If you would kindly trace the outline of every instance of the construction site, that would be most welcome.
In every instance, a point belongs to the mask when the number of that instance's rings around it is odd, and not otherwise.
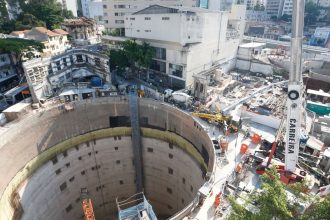
[[[290,69],[289,75],[267,75],[260,73],[244,72],[234,69],[226,74],[220,67],[194,75],[194,86],[176,91],[170,89],[158,90],[139,81],[127,80],[119,76],[111,76],[113,84],[104,89],[90,89],[87,82],[69,85],[56,96],[37,104],[25,101],[20,102],[3,111],[5,123],[0,116],[0,174],[6,174],[0,177],[0,220],[70,220],[74,219],[97,220],[154,220],[159,219],[210,220],[227,219],[233,210],[229,197],[251,213],[260,213],[259,204],[245,201],[254,192],[261,192],[262,175],[269,175],[268,171],[275,167],[275,175],[283,185],[306,182],[308,188],[304,193],[312,195],[321,200],[330,196],[330,98],[329,91],[315,90],[317,86],[304,83],[302,65],[303,1],[295,0],[294,5]],[[292,203],[294,213],[301,214],[312,205],[308,200]],[[288,204],[292,196],[290,190],[286,190]],[[241,48],[249,48],[257,44],[250,43]],[[323,79],[324,88],[330,88]]]

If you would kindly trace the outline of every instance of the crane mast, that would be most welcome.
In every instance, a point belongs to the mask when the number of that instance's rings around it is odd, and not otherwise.
[[[293,0],[292,30],[291,43],[291,57],[289,79],[288,88],[287,111],[286,137],[285,158],[285,170],[287,171],[294,172],[296,169],[296,165],[298,161],[299,146],[300,136],[301,118],[302,100],[302,44],[303,38],[304,16],[304,10],[305,0]]]

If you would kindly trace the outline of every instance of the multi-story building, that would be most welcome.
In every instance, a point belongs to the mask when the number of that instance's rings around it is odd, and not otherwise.
[[[266,11],[259,11],[251,10],[247,10],[246,13],[246,20],[249,21],[266,21],[270,20],[270,16],[271,17]]]
[[[282,11],[285,0],[267,0],[266,6],[266,10],[269,15],[273,17],[277,17],[278,18],[282,16]]]
[[[81,18],[71,19],[65,19],[63,23],[61,25],[62,28],[68,32],[71,37],[74,44],[79,45],[83,45],[94,44],[99,42],[99,37],[98,28],[96,23],[95,20],[89,18],[83,17],[79,17]]]
[[[103,11],[104,9],[103,19],[105,28],[109,31],[113,29],[118,29],[123,37],[125,28],[124,19],[124,15],[129,15],[142,9],[146,7],[154,4],[158,4],[166,6],[181,6],[194,7],[198,6],[198,0],[173,0],[169,1],[157,0],[103,0]]]
[[[210,70],[212,68],[227,64],[234,59],[244,30],[245,20],[245,5],[234,5],[230,13],[227,11],[215,11],[194,7],[168,7],[157,5],[153,5],[130,15],[125,15],[125,33],[126,37],[133,38],[140,42],[144,41],[151,45],[155,50],[155,54],[147,78],[154,78],[156,82],[176,89],[192,86],[194,79],[194,75]]]
[[[281,14],[282,15],[286,14],[287,15],[292,15],[293,6],[292,1],[293,0],[285,0],[283,6]]]
[[[274,16],[278,18],[286,14],[287,15],[292,15],[293,5],[292,0],[267,0],[266,7],[266,11],[270,16]]]
[[[68,33],[65,31],[61,29],[55,29],[52,31],[49,30],[44,27],[35,27],[30,30],[19,31],[15,31],[10,34],[16,36],[20,38],[25,38],[34,40],[39,41],[43,43],[45,47],[41,56],[48,56],[57,55],[63,52],[69,48],[70,48],[70,45],[67,38]]]
[[[56,56],[45,58],[39,58],[30,60],[23,63],[24,73],[30,85],[30,88],[33,88],[36,97],[33,97],[35,102],[53,94],[57,92],[67,83],[72,82],[74,72],[78,70],[84,69],[100,77],[106,81],[110,81],[109,59],[106,53],[101,51],[101,46],[93,45],[93,46],[82,48],[69,50],[66,52]]]
[[[77,17],[78,5],[77,0],[57,0],[57,2],[61,3],[63,8],[67,10],[73,11],[72,12],[75,17]]]

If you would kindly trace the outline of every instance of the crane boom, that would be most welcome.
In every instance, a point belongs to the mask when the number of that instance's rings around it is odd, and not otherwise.
[[[287,111],[286,137],[285,158],[285,170],[287,171],[294,172],[296,169],[296,165],[298,161],[299,145],[300,136],[301,118],[302,96],[302,44],[303,38],[304,16],[304,10],[305,0],[293,0],[292,32],[291,43],[291,59],[289,79],[288,88]]]

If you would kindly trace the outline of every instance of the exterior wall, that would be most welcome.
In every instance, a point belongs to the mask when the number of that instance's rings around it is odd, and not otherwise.
[[[267,0],[266,9],[267,13],[271,16],[273,16],[280,17],[282,14],[283,5],[285,0]]]
[[[293,5],[292,0],[285,0],[283,6],[282,15],[286,14],[288,15],[292,15],[292,9],[293,11],[292,3]]]
[[[273,73],[273,69],[271,65],[269,64],[264,64],[262,63],[245,60],[243,60],[237,59],[236,63],[236,67],[237,69],[242,70],[254,72],[262,73],[266,75],[272,75]]]
[[[24,62],[23,65],[24,72],[29,81],[28,81],[33,87],[36,93],[38,100],[46,96],[52,95],[52,89],[62,87],[64,83],[65,83],[72,79],[71,77],[72,70],[84,67],[91,69],[93,73],[98,74],[102,78],[109,82],[110,78],[110,69],[107,55],[99,54],[91,51],[85,50],[74,49],[60,55],[49,58],[39,58]],[[78,55],[82,55],[82,61],[77,60]],[[96,58],[100,60],[100,62],[97,66],[95,63]]]
[[[71,37],[72,37],[75,44],[80,45],[84,45],[95,44],[99,42],[99,38],[98,33],[96,22],[94,20],[85,18],[81,18],[79,19],[71,19],[65,20],[62,24],[62,29],[63,29],[68,32]],[[78,23],[80,24],[75,24]]]
[[[235,58],[240,41],[243,34],[245,23],[245,5],[236,5],[232,7],[231,13],[226,12],[210,13],[197,13],[193,16],[194,20],[183,13],[178,14],[136,15],[126,16],[127,20],[125,24],[126,30],[125,34],[129,37],[141,39],[141,41],[145,41],[152,46],[166,48],[166,69],[165,74],[169,75],[170,80],[180,80],[187,88],[193,84],[193,75],[208,70],[213,66],[220,65]],[[169,68],[170,63],[183,66],[182,77],[171,75]],[[150,24],[148,24],[149,20],[144,20],[146,17],[151,17]],[[169,20],[162,20],[162,17],[169,17]],[[169,29],[171,29],[171,34],[167,34]],[[150,30],[150,32],[146,32],[143,30]],[[136,20],[131,20],[132,17]]]
[[[93,1],[89,1],[88,4],[88,9],[89,13],[88,17],[92,18],[93,19],[99,24],[103,24],[103,18],[104,14],[103,9],[103,4],[102,0],[95,0]]]
[[[78,8],[77,4],[77,0],[57,0],[57,2],[61,3],[63,8],[68,10],[72,11],[73,14],[76,18],[77,16],[77,12]]]
[[[199,1],[195,0],[174,0],[170,1],[154,0],[141,0],[137,1],[133,0],[109,0],[103,2],[103,7],[105,15],[104,16],[104,22],[105,28],[109,29],[118,28],[124,28],[124,16],[129,15],[151,5],[157,4],[165,6],[180,6],[195,7]]]
[[[80,135],[96,130],[109,128],[109,116],[129,116],[128,101],[124,98],[117,98],[102,98],[96,99],[91,102],[77,102],[74,110],[66,113],[56,107],[48,111],[37,113],[21,119],[19,127],[12,125],[4,135],[0,140],[0,173],[7,173],[0,181],[0,193],[1,197],[0,204],[0,219],[8,220],[14,214],[11,205],[13,190],[39,167],[55,156],[59,155],[59,164],[65,164],[64,171],[59,175],[66,173],[67,166],[65,161],[61,162],[63,150],[68,150],[68,154],[67,159],[71,154],[81,153],[87,149],[77,152],[74,148],[70,152],[69,148],[85,143],[87,140],[100,139],[104,135],[110,135],[105,131],[99,136],[95,133],[91,134],[88,139],[80,139]],[[197,122],[195,122],[191,116],[177,109],[173,109],[170,105],[165,104],[146,99],[139,99],[139,107],[140,117],[144,117],[148,118],[148,126],[155,127],[169,131],[168,135],[180,136],[185,139],[188,145],[192,143],[196,152],[200,152],[205,159],[208,154],[208,160],[202,159],[207,165],[207,171],[212,172],[214,164],[214,153],[212,143],[208,135]],[[83,163],[93,179],[97,178],[88,163]],[[57,144],[61,144],[61,151],[51,147]],[[193,187],[193,194],[196,195],[198,184]],[[178,166],[173,168],[174,172],[181,173]],[[190,195],[188,181],[189,176],[188,171],[186,186]],[[42,152],[49,152],[41,157],[35,157]],[[29,166],[25,166],[31,159],[34,163]],[[116,137],[121,134],[113,132],[111,134]],[[5,187],[13,179],[11,187]],[[73,140],[66,141],[70,138],[76,138],[74,142]],[[174,162],[179,157],[174,156]],[[164,154],[168,153],[164,147]],[[187,163],[186,159],[180,162]],[[70,204],[63,203],[64,207]],[[162,136],[159,134],[155,134],[157,137]],[[99,152],[97,156],[103,156]],[[185,190],[181,194],[185,196]],[[155,147],[159,145],[154,142]],[[198,175],[192,178],[198,178]],[[72,199],[75,201],[76,197]]]

